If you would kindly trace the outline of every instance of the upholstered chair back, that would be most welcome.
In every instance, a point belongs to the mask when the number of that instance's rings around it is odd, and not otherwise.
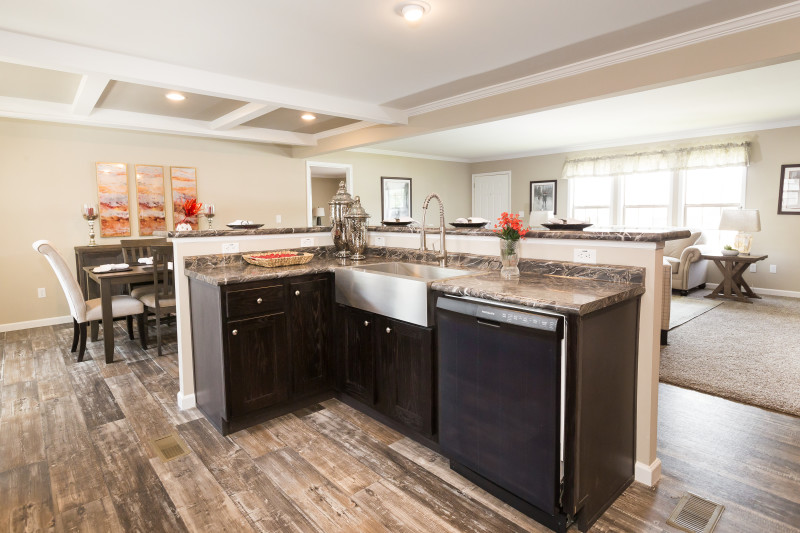
[[[72,317],[79,323],[86,322],[86,304],[80,287],[76,279],[72,274],[63,258],[48,240],[40,240],[33,243],[33,248],[38,252],[45,256],[56,275],[59,281],[67,299]]]

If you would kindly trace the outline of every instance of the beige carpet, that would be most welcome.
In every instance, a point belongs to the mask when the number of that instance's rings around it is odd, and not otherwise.
[[[723,300],[713,300],[709,299],[675,295],[673,294],[671,298],[670,320],[669,327],[670,331],[675,328],[701,315],[722,304]]]
[[[671,331],[669,335],[669,345],[661,348],[660,381],[669,383],[745,403],[800,416],[800,299],[770,296],[766,296],[752,304],[729,301]],[[710,291],[695,291],[689,298],[701,298]]]

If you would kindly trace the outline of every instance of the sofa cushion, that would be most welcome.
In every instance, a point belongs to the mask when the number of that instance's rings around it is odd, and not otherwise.
[[[674,274],[678,273],[680,264],[680,259],[674,257],[664,256],[664,261],[669,263],[671,267],[671,272]]]
[[[682,239],[666,241],[664,247],[663,255],[666,257],[671,257],[679,259],[684,249],[696,243],[700,239],[702,232],[700,231],[691,233],[689,237]]]

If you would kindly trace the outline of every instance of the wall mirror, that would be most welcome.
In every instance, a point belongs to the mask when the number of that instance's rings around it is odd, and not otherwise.
[[[412,178],[385,177],[381,177],[382,213],[382,220],[392,220],[405,217],[411,217],[412,195]]]
[[[307,162],[307,218],[309,227],[317,225],[328,226],[331,224],[329,203],[337,191],[340,181],[345,181],[348,192],[352,193],[352,165],[346,164],[315,162]]]
[[[792,164],[790,165],[783,165],[781,169],[779,199],[778,214],[800,214],[800,164]]]

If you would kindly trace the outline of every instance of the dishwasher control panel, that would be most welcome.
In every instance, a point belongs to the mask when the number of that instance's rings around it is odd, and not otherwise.
[[[556,331],[558,324],[558,318],[539,315],[529,313],[519,312],[507,309],[485,306],[480,306],[477,310],[476,317],[496,322],[524,326],[551,331]]]

